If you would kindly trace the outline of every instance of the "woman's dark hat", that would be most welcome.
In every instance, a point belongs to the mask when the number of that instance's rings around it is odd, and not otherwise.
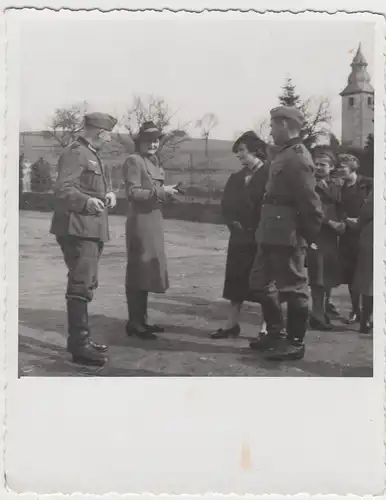
[[[137,140],[146,139],[146,140],[153,139],[160,139],[162,135],[162,131],[157,127],[153,121],[147,121],[142,124],[136,137]]]
[[[232,152],[237,153],[238,148],[241,144],[245,144],[250,152],[256,153],[256,156],[263,160],[266,158],[266,150],[267,146],[265,142],[257,136],[256,132],[250,130],[243,133],[235,142],[232,147]]]

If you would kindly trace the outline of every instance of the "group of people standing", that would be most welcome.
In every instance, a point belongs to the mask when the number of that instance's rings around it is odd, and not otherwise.
[[[335,329],[330,318],[339,317],[340,313],[331,300],[331,290],[343,284],[348,285],[352,309],[346,322],[350,324],[359,323],[361,333],[369,333],[372,327],[373,291],[373,198],[372,179],[364,177],[357,172],[361,164],[355,156],[335,150],[328,145],[316,146],[309,152],[300,142],[299,133],[304,120],[297,109],[281,107],[271,111],[272,134],[275,142],[274,146],[266,144],[252,131],[245,132],[234,144],[233,149],[243,168],[230,176],[224,190],[222,202],[222,212],[230,233],[227,256],[223,297],[229,301],[228,319],[225,326],[212,333],[212,339],[237,337],[241,331],[239,321],[242,304],[246,301],[262,303],[263,311],[259,337],[250,343],[251,349],[264,350],[269,359],[298,358],[304,355],[304,338],[307,316],[309,326],[317,330],[326,331]],[[278,338],[287,339],[287,353],[272,348],[273,330]],[[278,314],[280,302],[287,302],[287,320],[285,329]],[[274,280],[278,291],[274,301],[268,302],[266,298],[271,294]],[[277,324],[274,328],[270,324],[276,301]],[[309,288],[311,293],[311,308],[305,305]],[[295,337],[292,348],[288,348],[288,340]],[[261,281],[262,268],[269,274]],[[298,236],[291,244],[295,232]]]
[[[368,331],[372,307],[372,241],[369,249],[373,202],[371,183],[357,175],[358,160],[350,155],[337,155],[327,147],[315,148],[311,155],[299,139],[304,117],[296,108],[281,107],[271,110],[271,128],[275,146],[269,146],[251,131],[244,133],[234,144],[233,151],[241,162],[243,169],[231,175],[226,185],[222,202],[224,219],[230,231],[224,291],[224,297],[231,302],[226,327],[210,334],[213,339],[236,337],[240,332],[239,318],[243,302],[248,301],[261,303],[264,325],[249,347],[262,352],[268,360],[301,359],[305,353],[304,340],[308,325],[322,329],[331,329],[330,315],[337,312],[330,300],[331,289],[344,282],[349,285],[352,302],[350,322],[361,321],[361,329]],[[58,175],[55,188],[55,207],[51,228],[62,251],[68,270],[68,281],[66,295],[68,326],[67,349],[76,363],[99,366],[105,364],[108,347],[92,340],[88,320],[88,306],[98,285],[98,267],[104,244],[109,238],[107,212],[116,205],[116,198],[109,185],[98,151],[103,143],[110,140],[110,135],[117,122],[115,118],[103,113],[93,113],[85,116],[83,129],[77,140],[64,149],[58,163]],[[128,205],[126,227],[127,262],[125,284],[128,313],[126,333],[144,339],[155,339],[162,326],[148,324],[147,301],[149,292],[164,293],[169,286],[163,231],[162,204],[179,193],[178,185],[165,185],[165,175],[156,158],[162,133],[153,122],[144,122],[135,140],[135,153],[129,156],[123,166],[122,171]],[[281,303],[287,302],[287,317],[285,326]],[[309,285],[312,292],[312,311],[309,315]],[[361,294],[363,311],[359,308]],[[339,262],[339,251],[344,258]]]

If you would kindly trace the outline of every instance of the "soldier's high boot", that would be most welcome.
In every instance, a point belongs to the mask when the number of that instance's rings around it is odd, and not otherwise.
[[[287,313],[287,337],[285,341],[266,351],[265,355],[265,359],[278,361],[285,360],[295,360],[302,359],[305,354],[304,338],[307,330],[309,315],[309,311],[308,307],[293,307],[289,303]]]
[[[72,355],[73,362],[84,365],[99,366],[103,366],[107,360],[107,359],[90,344],[88,324],[87,307],[87,302],[82,300],[70,299],[67,302],[68,324],[68,332],[67,349]]]
[[[103,353],[108,351],[108,346],[104,344],[99,343],[94,340],[90,337],[89,338],[89,344],[97,351]],[[87,325],[89,324],[88,313],[88,309],[86,313],[87,315]],[[89,333],[90,333],[89,327],[88,329]]]

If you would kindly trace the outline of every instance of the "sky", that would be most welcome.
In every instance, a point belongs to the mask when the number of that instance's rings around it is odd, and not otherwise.
[[[146,96],[152,94],[164,98],[175,113],[174,125],[190,122],[189,132],[194,137],[200,134],[194,123],[206,113],[213,112],[218,118],[218,125],[212,130],[212,138],[233,140],[238,133],[251,128],[269,116],[269,110],[278,104],[277,98],[286,77],[291,77],[301,98],[326,96],[331,99],[332,130],[339,138],[341,134],[341,100],[339,93],[346,86],[351,63],[359,43],[362,42],[362,51],[369,64],[368,71],[373,75],[374,26],[371,22],[298,20],[289,21],[265,19],[214,20],[203,17],[179,17],[173,20],[131,19],[122,16],[108,19],[62,18],[58,15],[34,16],[22,20],[20,42],[21,58],[20,81],[21,87],[20,130],[40,130],[45,128],[55,109],[87,101],[90,111],[104,111],[121,117],[130,106],[134,95]]]

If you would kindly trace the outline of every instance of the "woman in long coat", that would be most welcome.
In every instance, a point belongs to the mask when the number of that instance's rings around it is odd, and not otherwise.
[[[230,301],[226,326],[211,334],[211,338],[218,339],[232,337],[237,337],[240,333],[239,319],[242,305],[244,301],[256,302],[249,291],[249,276],[257,249],[255,241],[255,233],[259,220],[262,201],[268,176],[268,165],[266,161],[266,144],[252,131],[248,131],[238,138],[234,144],[232,150],[237,156],[242,165],[242,169],[230,176],[225,186],[222,201],[222,209],[223,217],[230,231],[230,235],[227,254],[223,297]]]
[[[360,295],[354,290],[353,286],[359,250],[359,235],[356,227],[361,209],[372,188],[372,179],[363,176],[357,173],[360,165],[359,159],[350,154],[343,153],[338,155],[339,165],[337,173],[343,181],[342,191],[342,205],[344,220],[347,228],[340,238],[339,247],[339,252],[341,261],[342,283],[348,285],[352,306],[352,310],[347,322],[349,325],[360,321]]]
[[[129,317],[126,329],[127,335],[136,335],[144,339],[155,338],[155,332],[164,331],[160,326],[147,324],[147,301],[149,292],[163,293],[167,290],[169,285],[164,242],[163,218],[161,210],[162,204],[168,196],[177,193],[176,186],[164,186],[164,171],[159,165],[156,155],[159,147],[159,140],[161,133],[153,122],[145,122],[141,128],[136,139],[136,153],[128,157],[123,166],[123,175],[128,203],[126,230],[127,264],[125,286]]]
[[[373,310],[373,212],[374,206],[373,201],[373,191],[371,191],[362,208],[359,216],[358,223],[356,228],[360,234],[359,239],[359,250],[356,271],[353,286],[354,291],[362,296],[362,308],[360,318],[360,329],[361,333],[369,333],[371,328],[371,318]]]
[[[327,146],[318,146],[313,149],[312,154],[315,166],[316,190],[321,199],[324,216],[317,242],[318,250],[309,250],[307,255],[309,283],[311,288],[312,304],[312,311],[310,319],[310,327],[320,330],[331,330],[332,328],[326,309],[331,289],[339,286],[341,282],[340,273],[340,264],[338,250],[338,236],[345,230],[345,225],[340,219],[340,190],[330,179],[331,171],[336,167],[337,159],[333,151]]]

